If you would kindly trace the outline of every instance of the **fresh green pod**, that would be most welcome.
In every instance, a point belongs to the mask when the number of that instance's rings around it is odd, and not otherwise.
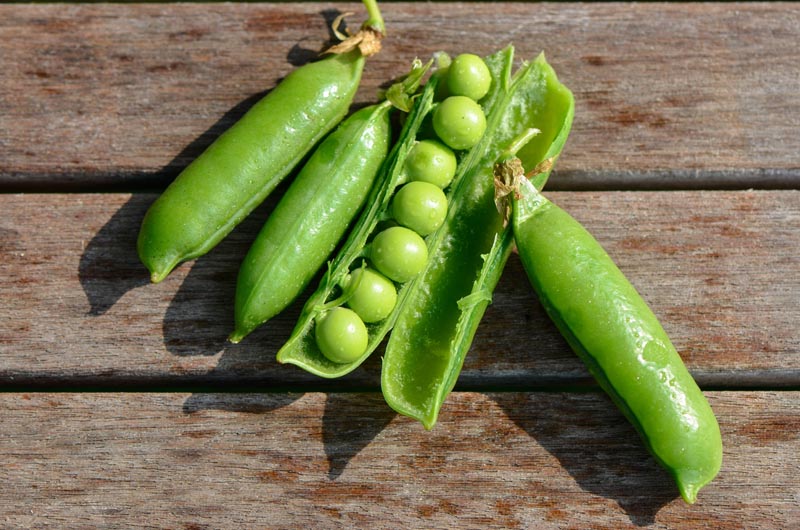
[[[513,230],[522,263],[537,294],[548,314],[599,383],[638,431],[652,454],[673,476],[684,500],[690,504],[695,502],[698,491],[715,477],[721,467],[722,449],[720,430],[714,413],[654,314],[634,288],[591,234],[566,212],[542,196],[531,183],[523,180],[519,188],[521,197],[513,206]]]
[[[153,283],[163,280],[178,263],[201,256],[214,247],[266,197],[327,132],[331,130],[346,114],[358,87],[365,60],[360,50],[356,48],[340,54],[330,54],[319,61],[307,64],[293,71],[181,172],[149,209],[142,223],[137,244],[140,259],[149,270]],[[371,16],[365,26],[382,33],[383,23],[374,0],[364,0]]]
[[[317,320],[342,293],[341,286],[346,285],[351,270],[360,267],[368,253],[368,240],[380,222],[388,219],[394,191],[405,182],[406,176],[404,161],[416,142],[415,137],[425,117],[433,106],[433,97],[439,78],[434,75],[417,98],[406,120],[403,128],[376,181],[365,208],[342,247],[330,264],[316,291],[309,298],[289,339],[277,354],[277,360],[282,363],[293,364],[320,377],[333,378],[347,374],[359,366],[378,346],[391,328],[398,308],[414,284],[414,279],[399,286],[395,307],[391,314],[381,321],[367,324],[369,339],[367,348],[361,356],[349,362],[334,362],[323,355],[315,341],[314,327]],[[419,68],[412,78],[418,80],[427,66]]]
[[[288,306],[303,290],[329,257],[365,201],[380,167],[388,153],[391,133],[390,115],[391,103],[386,102],[361,109],[349,117],[319,145],[271,214],[252,245],[242,264],[238,275],[235,306],[235,330],[229,339],[235,343]]]
[[[518,155],[529,168],[548,161],[538,178],[542,186],[568,135],[574,111],[574,100],[569,90],[559,82],[554,72],[542,56],[523,66],[512,78],[513,48],[509,47],[485,60],[492,75],[491,91],[482,100],[487,118],[487,128],[483,139],[460,163],[450,196],[448,217],[443,226],[429,238],[429,261],[416,286],[399,312],[383,358],[381,384],[384,397],[389,405],[398,412],[419,420],[428,430],[435,424],[440,408],[456,381],[480,320],[487,306],[511,250],[513,240],[509,230],[504,230],[503,218],[494,204],[493,167],[511,145],[532,127],[541,131],[519,150]]]

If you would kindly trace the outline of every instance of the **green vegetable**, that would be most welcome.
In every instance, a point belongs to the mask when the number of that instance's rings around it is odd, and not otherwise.
[[[408,228],[423,236],[430,234],[441,226],[447,216],[447,198],[441,189],[435,185],[427,182],[414,181],[403,186],[395,195],[392,205],[392,212],[395,219],[399,224]]]
[[[362,30],[358,47],[297,68],[266,96],[258,102],[237,122],[214,142],[178,176],[148,210],[141,227],[137,245],[140,258],[150,272],[153,283],[163,280],[178,263],[204,255],[220,241],[264,199],[326,133],[344,117],[356,92],[364,65],[363,47],[370,54],[376,50],[371,46],[383,31],[383,22],[374,0],[364,0],[370,15]]]
[[[721,466],[722,450],[720,430],[712,410],[652,311],[596,240],[571,216],[542,196],[531,183],[522,178],[518,189],[521,196],[513,205],[513,230],[523,265],[544,307],[574,350],[585,363],[599,383],[639,432],[651,453],[674,477],[686,503],[694,503],[698,490],[714,478]]]
[[[435,110],[433,116],[433,127],[440,140],[454,150],[461,150],[468,149],[476,145],[483,135],[486,128],[486,119],[481,106],[472,99],[464,96],[451,96],[440,103]]]
[[[253,243],[240,268],[237,284],[235,311],[236,329],[229,339],[236,343],[257,327],[282,311],[300,294],[328,258],[363,205],[379,169],[388,152],[391,129],[389,117],[390,102],[360,109],[346,120],[319,145],[280,201]]]
[[[461,54],[454,59],[449,67],[447,78],[447,86],[450,95],[457,96],[465,96],[477,101],[483,98],[488,92],[490,88],[492,80],[491,72],[484,61],[479,56],[472,54]]]
[[[393,283],[386,277],[366,267],[362,267],[353,271],[344,287],[349,293],[347,304],[364,322],[369,323],[378,322],[388,317],[395,307],[397,300],[397,292]]]
[[[368,333],[364,323],[354,311],[341,307],[336,307],[323,313],[318,320],[315,331],[316,340],[323,354],[331,361],[335,363],[348,363],[360,357],[367,348],[368,338]]]
[[[494,203],[493,166],[510,147],[529,168],[549,160],[538,179],[543,184],[568,135],[574,110],[573,95],[561,84],[543,56],[524,65],[512,78],[513,48],[509,47],[485,60],[492,74],[491,90],[482,101],[487,117],[486,132],[482,139],[461,161],[450,195],[448,219],[442,227],[428,238],[429,258],[426,267],[415,280],[415,287],[398,311],[395,324],[384,354],[381,384],[386,402],[397,411],[421,421],[426,428],[432,428],[445,399],[454,386],[475,332],[510,252],[513,240],[510,230],[504,230],[503,220]],[[521,147],[512,147],[532,126],[542,131]]]
[[[437,140],[427,139],[415,144],[405,162],[405,167],[409,180],[427,182],[435,185],[442,189],[447,188],[455,175],[457,164],[456,157],[452,150]]]
[[[424,267],[428,257],[427,247],[422,237],[415,232],[405,227],[395,226],[387,229],[376,235],[370,247],[369,256],[375,268],[390,279],[400,283],[407,282],[417,275]]]

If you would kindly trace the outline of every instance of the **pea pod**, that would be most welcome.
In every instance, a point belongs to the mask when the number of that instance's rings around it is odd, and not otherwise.
[[[381,382],[384,398],[394,410],[421,421],[428,430],[435,424],[440,408],[455,383],[480,320],[490,300],[511,249],[513,239],[494,203],[493,166],[506,149],[532,126],[541,130],[517,155],[532,167],[544,160],[553,161],[561,151],[570,129],[574,106],[572,93],[558,81],[554,72],[542,56],[524,66],[512,77],[513,48],[508,48],[485,60],[493,76],[492,89],[482,103],[486,110],[487,128],[483,139],[458,167],[462,175],[457,188],[453,190],[448,219],[443,227],[429,241],[430,258],[413,291],[399,313],[384,354]],[[542,186],[549,173],[549,167],[539,177]]]
[[[541,195],[530,182],[523,179],[519,187],[520,198],[513,205],[513,229],[521,260],[532,284],[548,314],[603,388],[639,432],[651,453],[672,474],[685,501],[694,504],[699,489],[713,479],[721,467],[722,447],[719,426],[712,410],[652,311],[596,240],[574,218]]]
[[[142,223],[137,244],[140,258],[150,272],[153,283],[163,280],[178,263],[201,256],[216,245],[264,199],[326,133],[332,129],[346,114],[358,87],[366,55],[357,47],[346,52],[327,55],[324,59],[297,68],[217,139],[175,179],[149,209]],[[383,32],[383,22],[374,0],[363,0],[371,16],[362,30],[373,39]]]
[[[355,359],[347,362],[333,362],[322,354],[315,339],[314,324],[325,310],[341,293],[341,288],[350,272],[363,258],[368,239],[380,222],[386,219],[394,191],[405,179],[403,168],[404,160],[415,144],[416,133],[422,125],[425,117],[432,107],[437,78],[433,76],[414,104],[395,145],[391,151],[372,189],[365,208],[342,247],[333,260],[315,292],[310,296],[303,309],[291,336],[277,354],[277,360],[282,363],[293,364],[319,376],[329,378],[340,377],[355,369],[374,351],[391,328],[397,310],[414,284],[414,280],[407,282],[399,289],[394,312],[380,322],[367,324],[368,342],[366,351]],[[422,76],[419,70],[413,77]]]
[[[331,253],[362,206],[388,150],[391,130],[389,115],[391,103],[387,101],[357,111],[320,144],[280,201],[253,243],[241,266],[237,282],[235,309],[235,330],[229,339],[234,343],[283,310],[300,294]]]

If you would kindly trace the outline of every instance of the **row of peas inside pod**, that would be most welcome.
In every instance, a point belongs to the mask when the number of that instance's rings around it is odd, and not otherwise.
[[[277,360],[326,378],[340,377],[355,369],[388,338],[382,364],[381,387],[388,404],[397,411],[417,419],[430,429],[445,398],[452,388],[509,253],[512,240],[495,205],[494,164],[508,155],[517,155],[527,168],[558,157],[568,135],[574,106],[572,96],[542,55],[514,70],[514,49],[511,45],[483,58],[466,54],[453,59],[440,53],[430,62],[438,65],[418,91],[387,89],[386,96],[401,113],[401,127],[367,197],[364,208],[333,255],[316,289],[309,295],[290,337],[277,353]],[[447,197],[443,223],[438,222],[438,208],[405,207],[405,203],[425,204],[414,190],[422,183],[433,184],[426,189],[442,204],[440,190]],[[359,299],[380,300],[378,310],[365,312]],[[535,178],[542,187],[553,164]],[[368,296],[353,296],[363,280]],[[369,282],[379,274],[386,281]],[[407,241],[417,242],[408,253]],[[392,271],[399,268],[405,275],[397,276]],[[334,315],[349,315],[336,322]],[[331,333],[323,332],[329,322]],[[412,389],[425,388],[424,394]]]
[[[486,128],[486,118],[478,101],[488,93],[493,78],[483,59],[473,54],[461,54],[445,69],[440,80],[439,97],[447,96],[432,109],[432,126],[436,138],[422,139],[415,143],[405,160],[403,170],[405,183],[394,194],[388,214],[392,217],[386,224],[392,224],[377,232],[365,252],[369,265],[365,261],[347,275],[341,287],[343,294],[335,304],[343,304],[325,310],[316,318],[315,335],[317,345],[324,356],[336,363],[350,363],[360,358],[368,348],[369,334],[365,323],[379,322],[390,316],[397,302],[397,291],[393,282],[401,284],[409,281],[422,271],[428,258],[427,247],[424,238],[441,227],[447,216],[448,203],[445,192],[456,174],[457,160],[455,152],[472,148],[482,137]]]

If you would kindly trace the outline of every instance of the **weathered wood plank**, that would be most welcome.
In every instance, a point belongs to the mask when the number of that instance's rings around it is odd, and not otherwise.
[[[691,507],[682,503],[669,476],[647,454],[633,430],[602,394],[521,393],[453,394],[433,432],[389,411],[379,394],[0,394],[4,425],[0,432],[0,452],[3,456],[0,519],[5,527],[201,528],[240,527],[301,528],[615,528],[694,529],[711,523],[715,529],[786,529],[800,521],[800,468],[796,459],[800,448],[800,392],[711,392],[708,397],[720,421],[725,448],[722,471]]]
[[[235,346],[224,342],[231,329],[234,286],[239,263],[269,208],[262,208],[209,255],[181,267],[161,284],[148,286],[146,272],[136,257],[135,240],[141,218],[155,195],[147,194],[0,195],[0,379],[6,384],[147,384],[215,382],[271,388],[284,385],[322,384],[378,387],[379,354],[343,381],[325,382],[296,368],[278,365],[273,357],[293,327],[299,304]],[[650,303],[702,386],[800,385],[800,305],[800,191],[713,192],[553,192],[551,197],[571,212],[595,234]],[[462,388],[499,388],[588,383],[591,379],[539,307],[517,258],[513,256],[473,344],[461,380]]]
[[[620,188],[796,187],[800,181],[798,123],[800,119],[797,30],[800,25],[800,7],[789,3],[469,3],[469,9],[455,3],[383,3],[389,33],[384,52],[369,63],[358,102],[373,100],[379,84],[404,72],[414,56],[426,57],[435,51],[488,53],[512,41],[520,58],[532,58],[543,49],[565,83],[575,91],[577,107],[573,134],[551,184],[552,189]],[[1,5],[0,17],[0,188],[33,189],[162,186],[294,66],[323,47],[334,10],[363,12],[358,4],[322,3],[98,5]]]

